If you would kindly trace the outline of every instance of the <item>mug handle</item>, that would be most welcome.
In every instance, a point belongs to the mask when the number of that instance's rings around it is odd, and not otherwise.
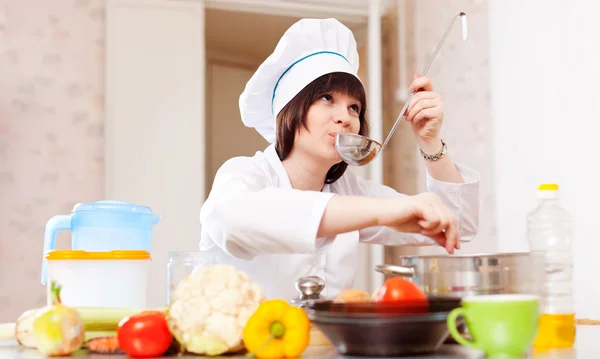
[[[449,314],[447,318],[447,325],[451,336],[455,340],[460,344],[467,347],[479,350],[481,350],[480,346],[474,341],[470,341],[464,338],[458,331],[456,321],[459,316],[462,316],[466,318],[467,314],[466,308],[456,308],[452,310]]]

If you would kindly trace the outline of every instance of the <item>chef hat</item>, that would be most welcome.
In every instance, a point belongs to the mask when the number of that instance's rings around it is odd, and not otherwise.
[[[326,74],[336,72],[342,72],[350,74],[358,78],[359,59],[355,39],[351,30],[335,19],[303,19],[297,22],[286,31],[278,43],[273,53],[260,65],[255,74],[251,77],[239,99],[239,104],[242,122],[247,126],[255,128],[268,142],[274,143],[276,135],[275,119],[277,115],[290,100],[315,79]]]

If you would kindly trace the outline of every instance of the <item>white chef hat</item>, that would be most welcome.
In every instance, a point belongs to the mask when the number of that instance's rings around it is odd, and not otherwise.
[[[342,72],[350,74],[358,78],[359,59],[356,42],[351,30],[335,19],[303,19],[297,22],[286,31],[278,43],[274,51],[260,66],[248,82],[239,99],[239,104],[242,122],[247,126],[255,128],[268,142],[274,143],[276,135],[275,119],[277,115],[290,100],[312,81],[325,74],[336,72]]]

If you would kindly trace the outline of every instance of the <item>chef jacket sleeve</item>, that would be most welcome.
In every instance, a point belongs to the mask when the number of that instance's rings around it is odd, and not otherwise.
[[[437,194],[455,215],[458,221],[460,242],[470,242],[477,233],[479,217],[479,185],[480,177],[477,172],[466,167],[455,163],[456,167],[463,179],[464,183],[451,183],[438,181],[427,173],[426,183],[428,191]],[[360,231],[360,240],[363,242],[380,244],[393,246],[402,244],[423,245],[429,245],[437,243],[429,237],[420,234],[402,233],[387,227],[371,227]],[[404,195],[387,186],[376,184],[362,178],[356,177],[358,191],[363,195],[377,197],[391,197]]]
[[[233,158],[225,163],[216,174],[211,192],[201,209],[200,218],[203,235],[208,235],[212,241],[228,254],[238,258],[250,260],[259,254],[270,253],[314,253],[317,248],[317,234],[323,214],[329,201],[335,194],[312,191],[303,191],[290,188],[279,188],[271,184],[273,180],[267,171],[247,158]]]

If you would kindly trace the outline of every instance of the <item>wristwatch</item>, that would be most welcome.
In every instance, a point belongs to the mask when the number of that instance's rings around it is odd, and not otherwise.
[[[430,161],[436,161],[442,158],[447,152],[447,147],[446,143],[442,140],[441,141],[442,145],[442,149],[437,153],[432,155],[427,154],[422,151],[422,149],[420,150],[421,154],[425,160]]]

